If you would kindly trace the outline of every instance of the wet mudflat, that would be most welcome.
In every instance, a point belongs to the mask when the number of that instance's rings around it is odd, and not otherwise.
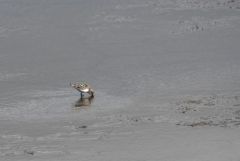
[[[239,1],[218,0],[202,1],[188,0],[157,0],[143,1],[125,0],[121,1],[109,0],[100,0],[80,1],[70,0],[66,2],[62,0],[39,1],[20,0],[16,2],[9,0],[1,0],[0,5],[0,144],[0,160],[6,161],[47,160],[89,160],[129,160],[133,161],[156,160],[181,160],[198,161],[209,160],[224,161],[229,160],[238,161],[240,157],[237,150],[240,149],[240,88],[239,40],[240,34],[240,5]],[[89,99],[81,99],[79,93],[70,87],[69,82],[87,80],[93,87],[96,92],[96,97]]]

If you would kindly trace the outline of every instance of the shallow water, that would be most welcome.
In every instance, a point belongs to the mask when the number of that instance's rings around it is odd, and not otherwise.
[[[18,2],[8,1],[1,1],[0,38],[0,46],[1,50],[0,57],[0,116],[1,120],[22,119],[42,119],[60,117],[70,117],[74,114],[76,103],[79,99],[78,93],[69,87],[69,82],[84,80],[88,81],[96,91],[96,97],[90,107],[91,112],[105,111],[103,112],[125,109],[144,111],[145,107],[157,107],[168,102],[173,102],[182,96],[193,95],[207,95],[224,95],[231,92],[231,97],[238,97],[240,74],[238,43],[239,37],[239,12],[233,8],[228,8],[233,4],[227,4],[223,8],[223,4],[213,1],[196,5],[184,1],[183,4],[161,1],[120,2],[109,0],[100,2],[94,1],[43,1],[39,2],[24,0]],[[206,11],[203,7],[209,7],[212,9]],[[227,14],[219,14],[223,12]]]

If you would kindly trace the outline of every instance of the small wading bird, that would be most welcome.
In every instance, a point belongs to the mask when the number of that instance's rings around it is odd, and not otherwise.
[[[77,82],[72,84],[70,81],[70,86],[74,88],[75,89],[80,92],[81,99],[82,98],[84,97],[84,93],[88,93],[89,97],[94,97],[94,92],[92,88],[91,88],[89,84],[83,81],[79,82]]]

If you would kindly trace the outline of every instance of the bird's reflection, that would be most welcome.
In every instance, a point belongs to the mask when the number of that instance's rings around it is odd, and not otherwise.
[[[94,99],[94,97],[92,96],[88,97],[85,97],[87,98],[83,97],[79,98],[74,104],[74,110],[78,110],[85,109],[89,108]]]

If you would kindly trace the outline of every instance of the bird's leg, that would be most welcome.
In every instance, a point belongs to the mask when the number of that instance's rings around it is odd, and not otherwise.
[[[82,92],[80,92],[81,99],[82,97],[83,99],[83,95],[84,96]]]
[[[93,91],[89,91],[88,94],[89,94],[89,98],[93,98],[94,96],[94,92]]]
[[[91,97],[94,97],[94,91],[90,88],[89,92],[88,92]]]

